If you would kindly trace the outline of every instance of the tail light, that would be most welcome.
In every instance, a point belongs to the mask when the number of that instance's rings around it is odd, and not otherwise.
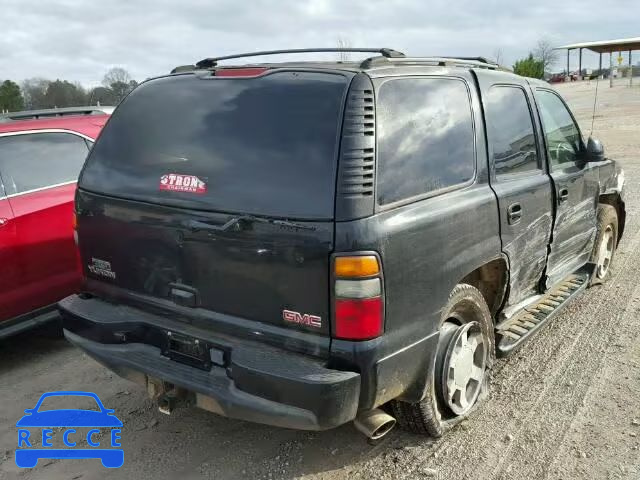
[[[380,264],[376,255],[361,255],[357,256],[338,256],[334,258],[334,337],[338,339],[355,340],[367,340],[380,336],[384,330],[384,303],[382,293],[382,284]]]

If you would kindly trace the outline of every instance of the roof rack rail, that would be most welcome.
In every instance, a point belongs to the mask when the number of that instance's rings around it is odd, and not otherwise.
[[[389,48],[307,48],[303,49],[296,49],[274,50],[253,52],[214,57],[204,59],[196,63],[196,68],[205,69],[215,67],[219,61],[239,58],[274,55],[280,54],[303,53],[312,53],[353,52],[376,53],[381,54],[383,58],[401,58],[405,56],[403,53]]]
[[[70,107],[46,109],[32,110],[13,112],[9,112],[4,114],[0,114],[0,122],[19,120],[24,120],[54,117],[74,115],[95,115],[111,113],[115,107],[105,106],[82,106],[80,107]]]
[[[454,66],[467,66],[491,69],[501,69],[500,65],[489,61],[483,57],[394,57],[375,57],[366,59],[361,63],[360,67],[365,69],[387,63],[398,63],[414,65]]]
[[[493,65],[499,65],[495,62],[490,60],[485,57],[479,56],[475,57],[457,56],[445,56],[445,58],[452,58],[464,60],[479,61],[477,62],[485,63]]]

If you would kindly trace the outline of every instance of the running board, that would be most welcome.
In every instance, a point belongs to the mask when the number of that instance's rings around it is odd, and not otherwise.
[[[496,349],[499,356],[506,356],[533,336],[539,329],[555,316],[588,285],[589,273],[581,271],[570,275],[555,286],[539,300],[525,307],[500,323],[496,327]]]

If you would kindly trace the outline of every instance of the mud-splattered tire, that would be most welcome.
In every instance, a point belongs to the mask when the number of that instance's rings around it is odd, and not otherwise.
[[[397,400],[390,402],[391,411],[401,427],[414,433],[423,434],[435,437],[441,437],[446,430],[468,416],[479,402],[487,397],[490,380],[490,374],[495,358],[495,345],[493,324],[491,315],[484,298],[478,289],[468,284],[459,284],[454,288],[449,297],[447,304],[443,309],[443,313],[440,324],[441,333],[445,327],[445,322],[450,326],[452,322],[463,325],[472,322],[478,322],[482,333],[482,338],[486,346],[486,367],[481,384],[480,393],[470,410],[463,415],[455,415],[448,406],[440,383],[435,379],[441,375],[433,375],[428,379],[426,391],[422,400],[415,403],[409,403]],[[442,368],[437,359],[442,357],[442,349],[448,349],[441,341],[436,354],[436,369]]]
[[[599,204],[597,212],[597,231],[593,249],[590,260],[595,266],[589,282],[590,286],[603,283],[610,277],[618,239],[618,228],[619,230],[617,211],[613,206],[606,204]]]

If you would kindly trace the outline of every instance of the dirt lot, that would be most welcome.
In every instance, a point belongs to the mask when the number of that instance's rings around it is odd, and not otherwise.
[[[622,162],[627,173],[627,232],[618,252],[614,278],[606,286],[593,288],[514,356],[497,364],[492,398],[475,415],[438,442],[395,430],[382,445],[369,446],[350,424],[331,432],[313,433],[290,431],[221,418],[200,410],[180,410],[168,417],[158,413],[138,386],[118,378],[61,340],[54,340],[41,336],[23,335],[0,345],[0,478],[39,479],[94,479],[99,478],[154,479],[298,478],[313,479],[371,478],[410,479],[418,478],[493,479],[640,479],[640,343],[638,339],[640,300],[640,190],[640,88],[614,87],[601,83],[594,135],[605,143],[608,153]],[[35,469],[20,470],[14,465],[13,454],[17,439],[15,423],[25,409],[33,406],[42,392],[53,390],[93,390],[123,421],[124,466],[118,470],[105,470],[97,460],[41,461]],[[590,129],[595,83],[559,86],[573,107],[587,135]]]

